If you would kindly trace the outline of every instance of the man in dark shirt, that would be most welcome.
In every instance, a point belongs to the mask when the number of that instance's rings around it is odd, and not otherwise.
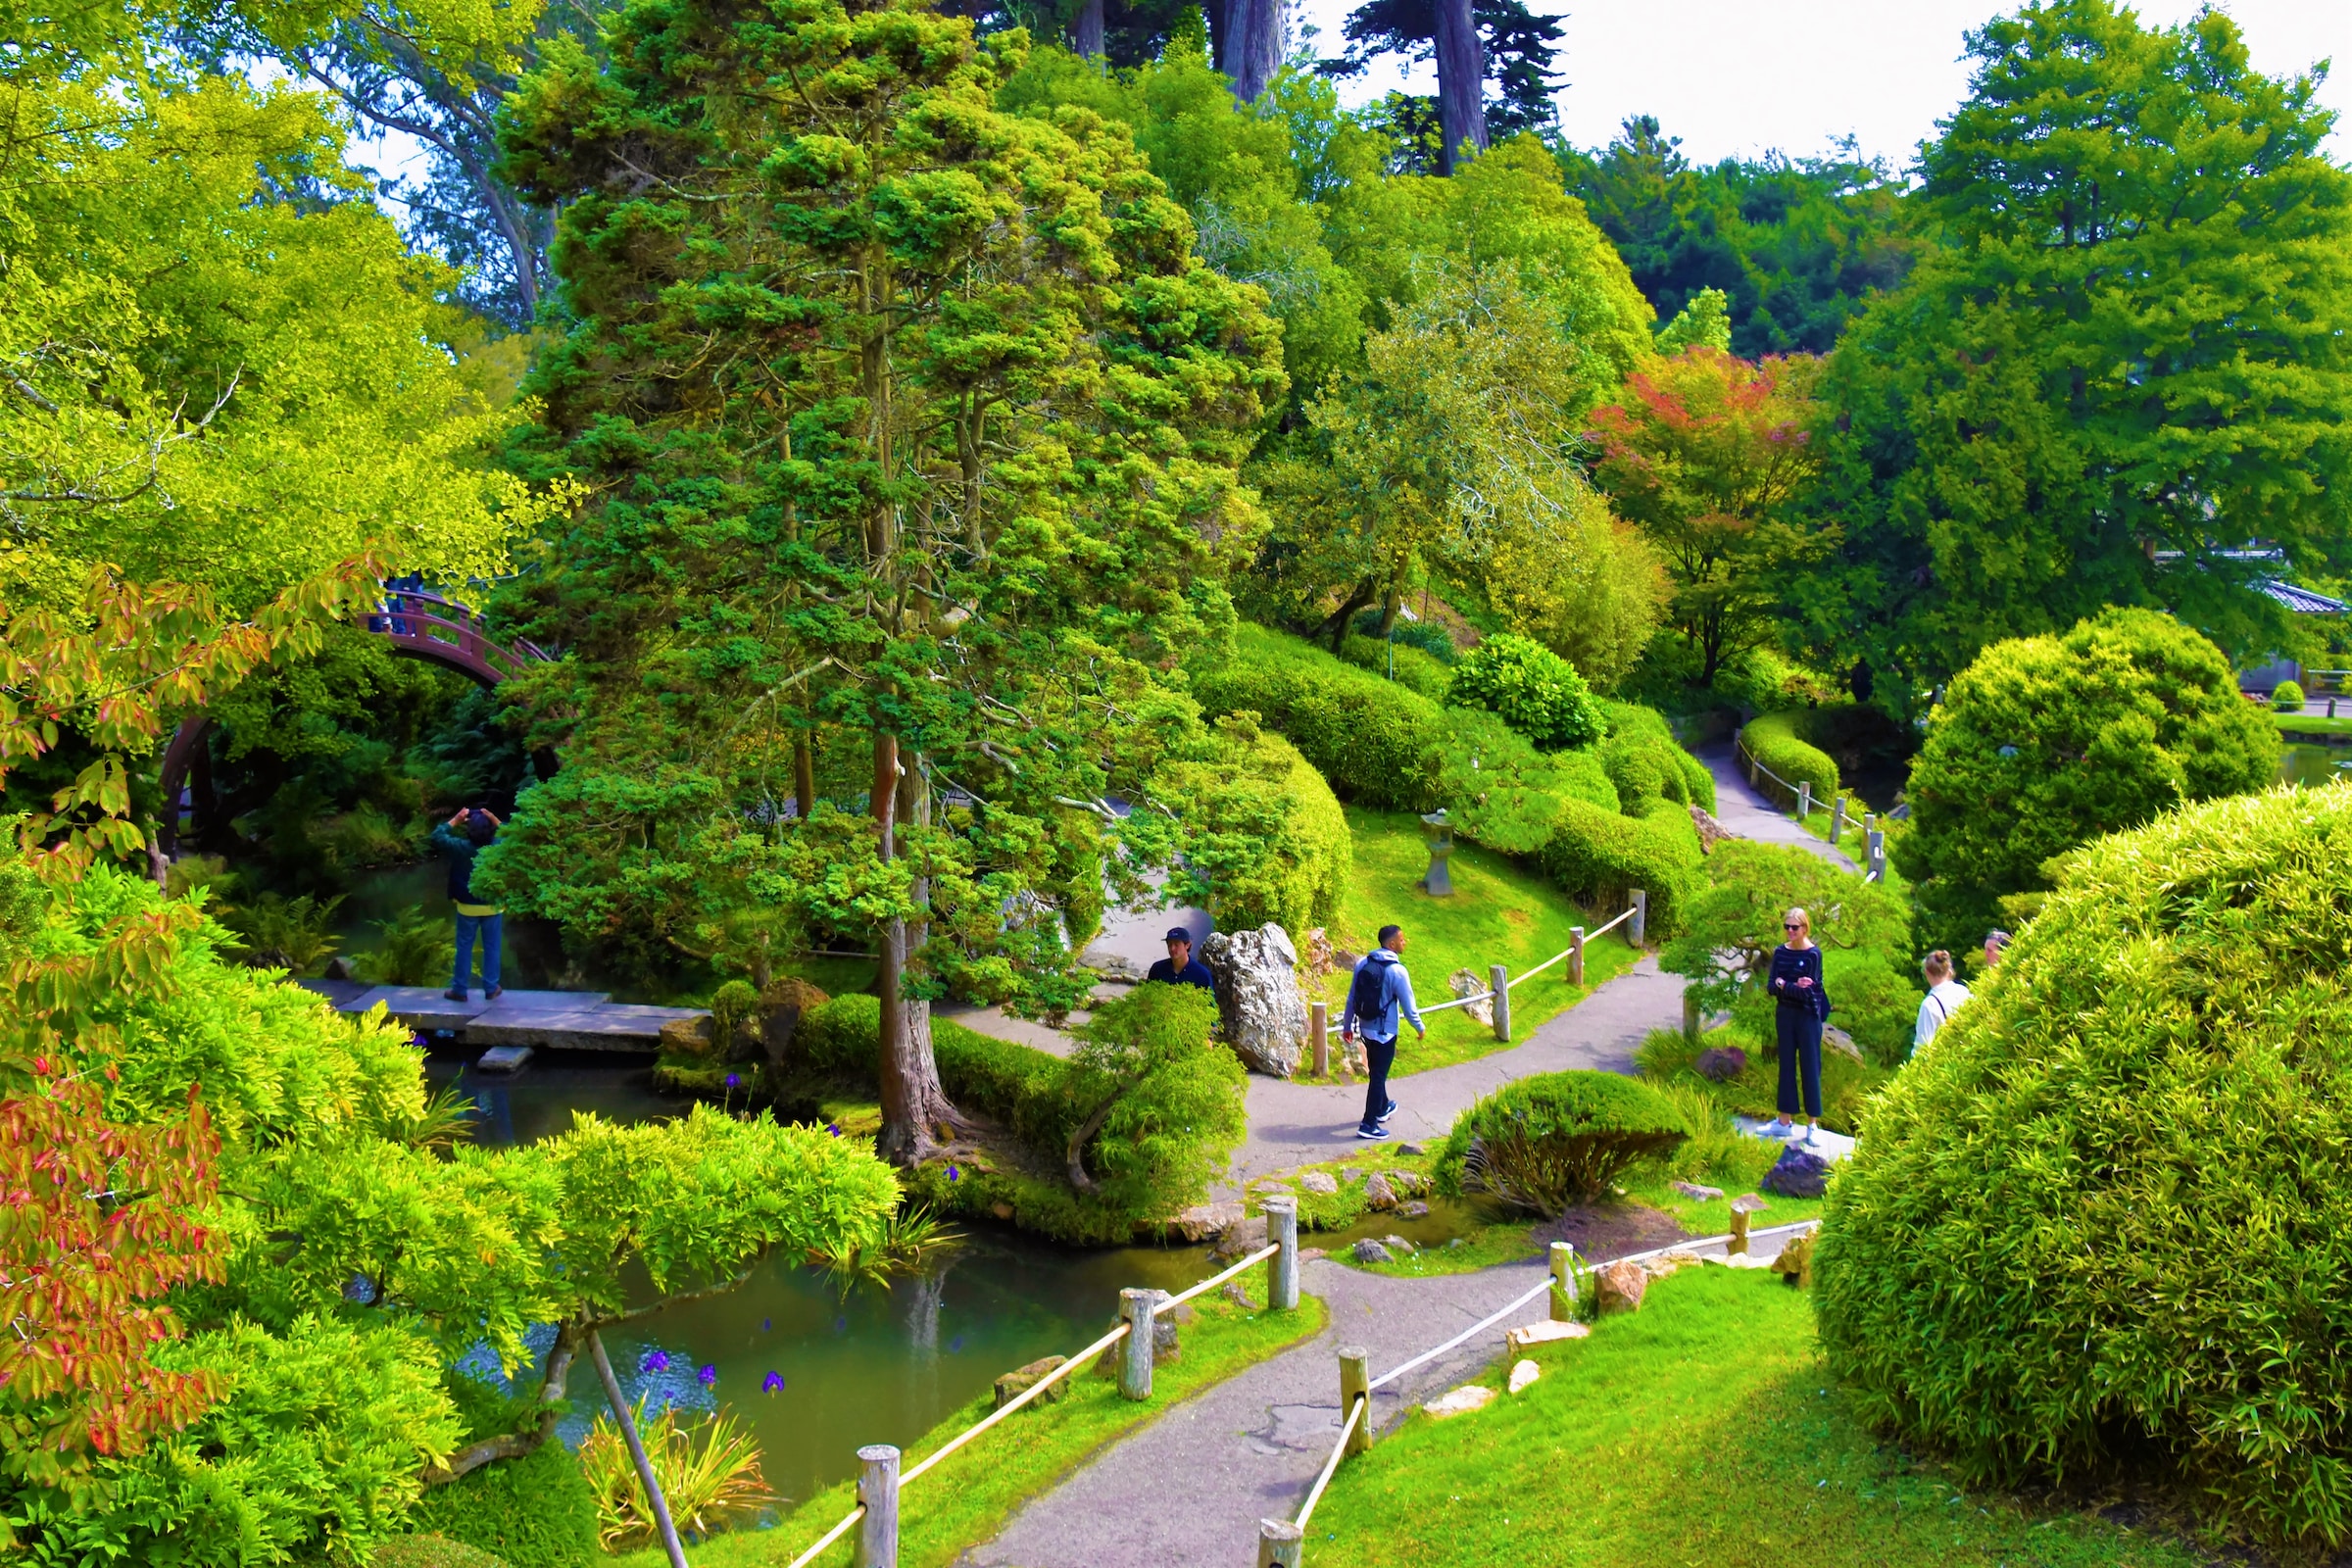
[[[1170,929],[1166,935],[1167,958],[1152,963],[1147,975],[1147,982],[1194,985],[1214,992],[1214,981],[1211,972],[1192,956],[1193,942],[1189,930],[1179,927]]]

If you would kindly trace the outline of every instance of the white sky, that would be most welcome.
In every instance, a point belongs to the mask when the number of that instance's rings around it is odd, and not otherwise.
[[[1528,0],[1536,14],[1568,13],[1561,66],[1569,85],[1559,94],[1562,127],[1573,144],[1594,149],[1608,142],[1627,116],[1651,113],[1696,163],[1780,149],[1795,156],[1822,152],[1834,137],[1852,132],[1863,151],[1902,167],[1966,92],[1967,74],[1960,61],[1963,32],[2005,9],[1997,0]],[[2335,159],[2352,159],[2352,0],[2230,0],[2219,6],[2239,21],[2257,70],[2282,76],[2330,58],[2336,67],[2321,95],[2340,120],[2328,148]],[[1292,25],[1315,25],[1319,54],[1339,54],[1344,19],[1359,0],[1292,0]],[[2200,9],[2195,0],[2144,0],[2133,9],[2151,26],[2184,21]],[[1360,104],[1406,80],[1391,69],[1341,85],[1344,102]],[[1424,66],[1410,84],[1419,92],[1434,91],[1432,72]]]

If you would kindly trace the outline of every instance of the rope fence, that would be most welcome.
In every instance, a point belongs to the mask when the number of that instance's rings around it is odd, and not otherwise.
[[[885,1444],[859,1447],[858,1500],[850,1512],[790,1563],[788,1568],[807,1568],[853,1529],[863,1528],[854,1547],[860,1568],[897,1568],[902,1495],[905,1489],[1071,1376],[1123,1345],[1126,1348],[1118,1371],[1120,1395],[1134,1401],[1149,1400],[1152,1391],[1157,1317],[1226,1284],[1256,1264],[1267,1263],[1269,1310],[1295,1311],[1299,1300],[1297,1199],[1267,1198],[1261,1205],[1271,1237],[1269,1244],[1175,1296],[1150,1288],[1121,1291],[1123,1322],[1048,1372],[902,1474],[900,1448]]]
[[[1741,738],[1735,739],[1735,760],[1744,766],[1752,786],[1763,794],[1763,780],[1769,780],[1788,795],[1788,808],[1802,824],[1810,819],[1815,806],[1810,779],[1792,784],[1763,764]],[[1884,882],[1886,870],[1884,831],[1875,813],[1864,813],[1861,822],[1864,856],[1863,876],[1866,881]],[[1841,791],[1833,798],[1828,841],[1833,849],[1839,848],[1847,820],[1847,796]],[[1908,817],[1907,804],[1887,814],[1891,820]]]
[[[1546,1294],[1552,1294],[1551,1317],[1569,1321],[1576,1315],[1578,1259],[1570,1243],[1552,1243],[1549,1271],[1542,1282],[1445,1343],[1415,1355],[1376,1379],[1363,1379],[1366,1351],[1347,1345],[1339,1348],[1343,1419],[1333,1448],[1294,1519],[1260,1521],[1258,1568],[1301,1568],[1304,1532],[1345,1456],[1368,1452],[1374,1439],[1369,1401],[1371,1393],[1403,1377],[1486,1332]],[[1819,1227],[1817,1218],[1748,1232],[1745,1214],[1734,1214],[1735,1230],[1720,1236],[1677,1243],[1609,1261],[1640,1263],[1668,1253],[1723,1247],[1727,1255],[1747,1252],[1751,1241],[1785,1233],[1792,1237]]]

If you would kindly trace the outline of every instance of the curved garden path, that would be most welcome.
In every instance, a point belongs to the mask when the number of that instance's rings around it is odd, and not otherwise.
[[[1724,827],[1739,837],[1802,848],[1851,871],[1859,869],[1851,858],[1803,828],[1750,785],[1736,760],[1732,742],[1723,742],[1695,750],[1694,754],[1708,766],[1716,781],[1718,803],[1715,814]]]
[[[1506,1264],[1469,1274],[1414,1279],[1381,1276],[1315,1259],[1302,1267],[1302,1287],[1325,1300],[1332,1314],[1325,1333],[1200,1393],[1102,1452],[1022,1509],[996,1540],[963,1552],[957,1568],[1246,1568],[1254,1561],[1259,1519],[1293,1516],[1330,1451],[1341,1420],[1336,1348],[1342,1343],[1366,1347],[1374,1376],[1451,1337],[1534,1285],[1544,1274],[1542,1261]],[[1514,1316],[1373,1396],[1375,1432],[1396,1423],[1406,1408],[1481,1372],[1504,1349],[1504,1327],[1541,1320],[1548,1309],[1541,1297]],[[1759,1258],[1777,1255],[1778,1238],[1758,1236],[1754,1250]]]

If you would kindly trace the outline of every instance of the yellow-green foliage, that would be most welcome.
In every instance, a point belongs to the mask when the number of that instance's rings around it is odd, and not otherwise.
[[[1344,799],[1368,805],[1425,811],[1439,804],[1438,781],[1444,766],[1446,736],[1445,713],[1438,703],[1351,664],[1304,641],[1246,623],[1236,627],[1232,657],[1220,666],[1197,675],[1194,691],[1209,714],[1255,711],[1263,725],[1284,734]]]
[[[1202,901],[1223,929],[1248,929],[1272,921],[1297,937],[1334,917],[1352,866],[1347,818],[1327,782],[1288,740],[1259,726],[1255,715],[1245,710],[1218,720],[1213,760],[1168,763],[1154,778],[1154,795],[1182,819],[1184,859],[1175,876],[1179,895]]]
[[[1815,801],[1826,803],[1834,797],[1840,785],[1837,762],[1828,755],[1802,738],[1803,711],[1785,711],[1758,715],[1744,726],[1739,734],[1748,756],[1786,783],[1789,791],[1809,780]],[[1777,788],[1766,781],[1767,791]]]
[[[2352,1531],[2352,1372],[2341,1351],[2352,1315],[2352,1170],[2343,1153],[2352,1111],[2352,995],[2343,982],[2352,941],[2352,788],[2341,786],[2207,802],[2090,845],[2060,862],[2058,885],[1971,1003],[1877,1100],[1858,1155],[1832,1185],[1816,1276],[1824,1344],[1874,1418],[1987,1479],[2090,1475],[2154,1457],[2185,1479],[2193,1494],[2267,1535],[2340,1544]]]

